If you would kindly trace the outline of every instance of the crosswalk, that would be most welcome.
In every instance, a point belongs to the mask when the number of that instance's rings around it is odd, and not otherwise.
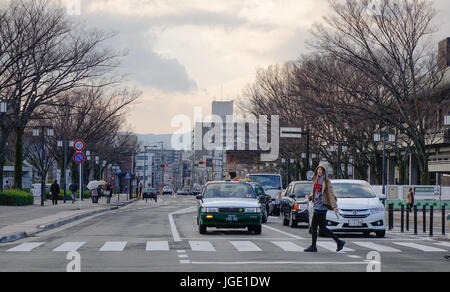
[[[290,252],[302,252],[309,244],[309,242],[303,241],[288,240],[268,241],[264,244],[260,242],[256,243],[244,240],[229,240],[226,244],[214,242],[214,244],[209,241],[188,241],[191,252],[220,252],[224,251],[245,252],[279,251]],[[364,251],[376,251],[386,253],[398,253],[415,251],[428,252],[446,252],[450,251],[450,242],[430,241],[418,243],[410,241],[375,242],[367,241],[348,241],[341,253],[346,253]],[[6,250],[7,253],[28,252],[37,251],[41,249],[49,249],[54,252],[66,252],[77,251],[82,248],[87,249],[92,249],[92,246],[86,247],[87,241],[82,241],[78,242],[64,242],[55,247],[51,243],[41,242],[29,242],[23,243]],[[94,248],[100,252],[121,252],[127,250],[128,241],[108,241]],[[142,248],[148,252],[158,252],[176,250],[176,248],[172,249],[169,241],[148,241],[142,244]],[[335,252],[336,246],[334,241],[320,240],[317,244],[319,251],[328,251]],[[133,247],[140,246],[135,244]]]

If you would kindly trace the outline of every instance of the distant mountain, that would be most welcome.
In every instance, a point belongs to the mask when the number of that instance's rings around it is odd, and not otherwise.
[[[159,142],[164,142],[164,149],[172,150],[171,142],[172,136],[172,134],[163,134],[159,135],[153,134],[138,134],[136,133],[137,138],[138,136],[138,140],[143,146],[147,146],[158,145],[159,148],[160,146]]]

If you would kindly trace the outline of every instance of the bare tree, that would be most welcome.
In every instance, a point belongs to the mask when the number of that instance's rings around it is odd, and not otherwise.
[[[325,25],[318,24],[313,31],[315,38],[312,46],[322,53],[348,66],[364,79],[370,80],[373,86],[358,89],[358,95],[366,106],[362,108],[369,118],[375,118],[383,122],[378,125],[380,129],[394,128],[411,140],[419,168],[421,181],[424,184],[429,182],[427,144],[433,141],[433,135],[439,131],[440,123],[436,119],[436,109],[447,97],[437,93],[445,71],[438,66],[438,60],[429,37],[435,30],[431,23],[435,13],[430,2],[423,0],[348,0],[343,4],[331,0],[332,15],[325,18]],[[340,84],[342,90],[354,95],[355,88]]]

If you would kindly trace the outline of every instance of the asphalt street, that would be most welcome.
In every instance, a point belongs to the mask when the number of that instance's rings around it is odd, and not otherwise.
[[[339,236],[346,241],[346,248],[337,254],[335,243],[329,238],[319,238],[318,253],[304,253],[303,249],[309,246],[311,240],[306,226],[299,225],[296,229],[282,225],[279,217],[270,217],[268,222],[263,225],[262,235],[249,234],[246,230],[208,229],[208,233],[204,235],[199,234],[196,223],[196,198],[189,196],[160,196],[157,203],[153,201],[138,201],[120,209],[91,217],[18,241],[0,245],[0,271],[65,271],[70,261],[66,258],[69,251],[77,251],[81,257],[80,268],[82,272],[97,271],[196,272],[299,272],[303,271],[364,272],[368,270],[433,272],[438,271],[450,272],[450,261],[444,258],[450,251],[450,240],[445,237],[436,236],[432,238],[388,232],[385,238],[367,237],[355,234]]]

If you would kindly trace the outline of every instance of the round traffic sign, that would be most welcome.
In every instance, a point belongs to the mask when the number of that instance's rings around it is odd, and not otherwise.
[[[77,151],[81,151],[85,149],[85,144],[83,140],[79,139],[75,141],[74,144],[74,149]]]
[[[85,160],[85,155],[81,152],[76,152],[73,157],[73,161],[77,164],[80,164],[84,162]]]
[[[307,176],[307,180],[310,181],[311,181],[313,176],[314,176],[314,172],[311,170],[309,170],[306,175]]]

